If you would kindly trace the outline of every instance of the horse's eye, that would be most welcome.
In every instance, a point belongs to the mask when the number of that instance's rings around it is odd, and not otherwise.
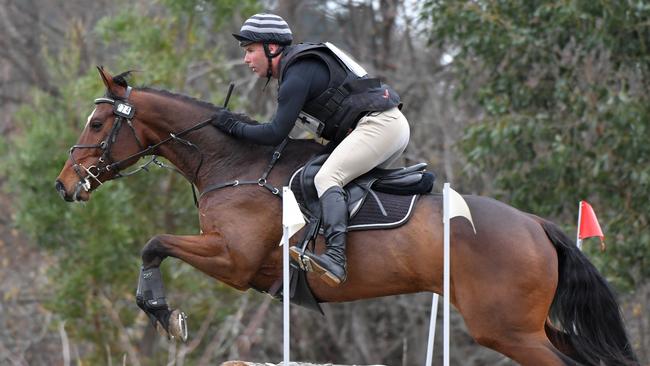
[[[92,129],[96,131],[101,130],[102,126],[103,125],[101,121],[94,120],[96,121],[92,121],[90,125],[91,129]]]

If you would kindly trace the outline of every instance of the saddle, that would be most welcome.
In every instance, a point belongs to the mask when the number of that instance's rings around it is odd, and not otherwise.
[[[351,182],[344,187],[348,198],[349,224],[348,231],[358,230],[381,229],[398,227],[406,222],[410,216],[418,195],[430,193],[436,177],[431,173],[426,171],[426,162],[407,167],[394,169],[386,169],[376,168]],[[289,184],[300,206],[304,216],[310,221],[320,217],[320,205],[316,189],[314,185],[314,177],[330,155],[319,155],[310,160],[307,164],[294,172],[290,179]]]
[[[431,193],[435,179],[433,174],[425,171],[426,163],[421,163],[412,166],[394,169],[384,169],[376,168],[351,182],[344,187],[348,198],[348,209],[350,216],[347,231],[395,228],[407,222],[411,215],[417,199],[421,194]],[[314,183],[315,176],[329,155],[320,155],[313,158],[306,164],[295,171],[289,181],[289,186],[294,194],[303,214],[307,218],[308,224],[300,245],[303,248],[313,242],[319,231],[320,221],[320,203]],[[309,285],[305,270],[292,261],[290,267],[290,301],[295,304],[324,314],[320,305],[321,301],[314,296]],[[279,278],[269,291],[270,295],[280,300],[282,299],[282,282]]]

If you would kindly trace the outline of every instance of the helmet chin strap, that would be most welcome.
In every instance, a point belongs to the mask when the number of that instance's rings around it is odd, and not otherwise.
[[[270,51],[269,44],[267,43],[263,43],[263,45],[264,51],[268,61],[267,76],[267,80],[264,88],[265,90],[271,80],[272,74],[272,59],[276,57],[281,54],[284,50],[285,46],[280,46],[276,52],[274,53]]]

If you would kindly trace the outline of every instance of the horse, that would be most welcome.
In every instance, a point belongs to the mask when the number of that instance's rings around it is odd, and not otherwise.
[[[134,164],[145,155],[165,157],[201,193],[197,200],[200,235],[156,235],[143,246],[140,282],[155,278],[156,284],[147,289],[159,303],[137,303],[157,324],[169,333],[171,320],[179,312],[167,306],[158,269],[164,258],[173,257],[238,290],[256,289],[267,292],[282,274],[282,255],[278,245],[282,237],[281,206],[277,188],[286,184],[290,174],[323,149],[321,145],[311,140],[289,140],[271,171],[267,162],[274,152],[273,147],[259,146],[227,136],[210,124],[225,109],[190,97],[148,87],[131,88],[126,81],[126,73],[113,76],[101,67],[97,67],[107,93],[94,101],[96,105],[54,185],[65,201],[89,201],[92,192],[104,182],[121,176],[121,170]],[[468,223],[452,225],[451,287],[450,300],[463,317],[471,336],[480,344],[497,351],[523,365],[639,365],[627,336],[615,295],[604,278],[556,224],[488,197],[466,195],[465,199],[472,213],[476,234]],[[348,232],[348,278],[340,287],[330,287],[312,272],[307,278],[315,297],[322,302],[342,302],[385,296],[422,292],[441,293],[443,260],[442,199],[441,194],[428,194],[420,197],[408,222],[398,228]],[[316,252],[322,252],[325,247],[322,239],[317,239]],[[256,122],[240,114],[247,124]]]

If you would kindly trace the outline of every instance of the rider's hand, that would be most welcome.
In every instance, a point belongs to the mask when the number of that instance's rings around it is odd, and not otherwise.
[[[227,134],[232,135],[237,137],[240,127],[241,123],[236,119],[234,114],[226,110],[222,110],[216,118],[212,122],[213,125],[223,132]]]

